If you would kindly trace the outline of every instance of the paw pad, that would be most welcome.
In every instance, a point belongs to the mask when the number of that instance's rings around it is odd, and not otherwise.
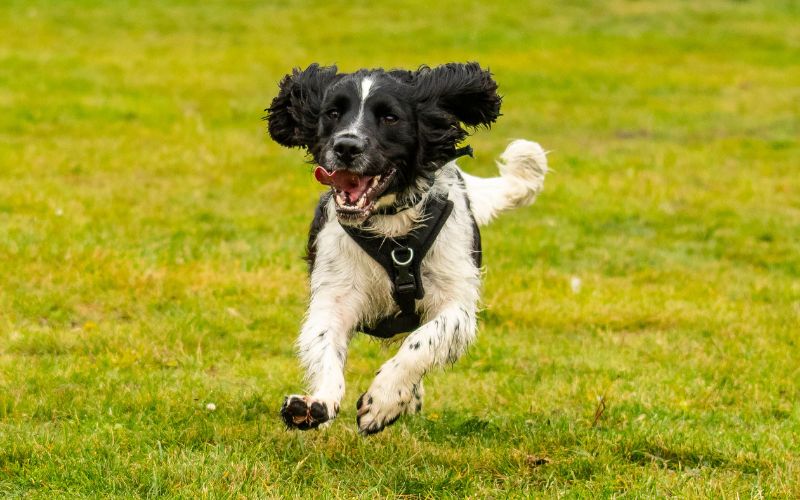
[[[321,424],[330,420],[326,403],[314,400],[307,396],[287,396],[280,411],[281,417],[288,428],[296,428],[302,430],[307,430],[316,428]]]

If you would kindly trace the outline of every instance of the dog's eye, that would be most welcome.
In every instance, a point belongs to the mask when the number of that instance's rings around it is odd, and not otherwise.
[[[395,115],[391,114],[386,114],[381,117],[381,122],[388,125],[392,125],[398,122],[399,118]]]
[[[340,115],[339,111],[334,109],[335,110],[331,110],[326,113],[329,119],[330,118],[332,120],[338,120],[340,116]]]

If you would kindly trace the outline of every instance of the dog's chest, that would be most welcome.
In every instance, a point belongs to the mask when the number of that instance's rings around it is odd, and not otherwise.
[[[399,309],[392,295],[392,282],[386,270],[360,247],[335,221],[329,221],[318,235],[317,244],[318,255],[312,274],[312,289],[325,288],[327,292],[333,291],[340,300],[352,307],[359,320],[367,322],[396,313]],[[425,296],[417,302],[417,310],[424,318],[450,302],[476,300],[479,283],[479,272],[472,257],[472,227],[463,225],[464,214],[455,213],[447,222],[422,261],[420,270]]]

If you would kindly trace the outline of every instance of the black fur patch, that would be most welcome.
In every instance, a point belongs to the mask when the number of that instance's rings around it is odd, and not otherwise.
[[[275,97],[267,110],[268,130],[271,137],[280,144],[289,147],[308,147],[316,141],[316,135],[317,121],[325,89],[334,81],[342,77],[337,72],[336,66],[322,67],[316,63],[303,70],[295,68],[290,75],[286,75],[279,84],[279,94]]]
[[[315,210],[315,214],[310,227],[307,243],[305,259],[307,261],[309,272],[313,269],[316,256],[316,240],[318,234],[324,226],[327,219],[327,205],[331,196],[331,192],[329,191],[322,194]]]
[[[471,210],[471,202],[467,194],[467,188],[463,177],[460,171],[456,170],[457,177],[460,185],[464,191],[464,199],[471,219],[473,232],[473,247],[472,254],[476,267],[480,268],[482,264],[482,244],[480,230]]]

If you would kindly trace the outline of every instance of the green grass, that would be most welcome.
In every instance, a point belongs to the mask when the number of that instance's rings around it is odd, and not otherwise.
[[[799,497],[800,491],[800,134],[800,6],[791,0],[768,2],[436,2],[408,1],[377,7],[364,2],[134,2],[56,2],[7,0],[0,5],[0,496],[46,497],[111,496],[360,496],[453,497],[558,496]],[[367,440],[355,433],[355,400],[392,349],[360,336],[353,343],[347,375],[349,389],[340,418],[325,432],[287,432],[276,416],[284,394],[298,391],[302,379],[292,347],[307,295],[302,249],[318,188],[300,152],[281,149],[267,138],[261,117],[284,72],[311,62],[338,63],[343,70],[476,59],[493,70],[504,94],[504,115],[493,129],[470,138],[478,159],[463,162],[468,171],[486,176],[511,137],[535,138],[553,153],[545,192],[534,207],[509,214],[484,231],[486,275],[479,342],[452,369],[428,376],[425,411]],[[573,275],[583,281],[577,294],[569,286]]]

